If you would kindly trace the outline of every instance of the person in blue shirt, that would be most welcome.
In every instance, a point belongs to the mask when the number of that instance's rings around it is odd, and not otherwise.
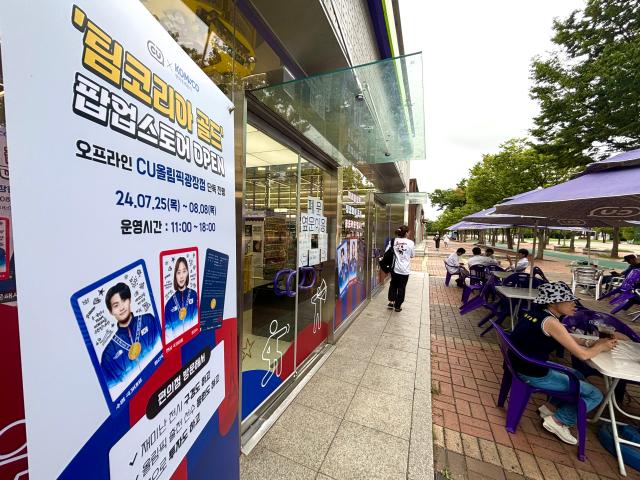
[[[158,321],[152,314],[134,315],[131,310],[131,291],[129,286],[123,282],[119,282],[108,290],[105,299],[106,306],[117,322],[117,330],[114,336],[107,345],[101,356],[100,364],[108,387],[111,390],[126,381],[125,387],[132,379],[126,378],[133,373],[140,373],[161,349],[160,338],[160,327]]]
[[[165,305],[164,311],[165,329],[165,342],[169,342],[194,326],[198,320],[198,310],[197,295],[196,291],[188,287],[189,281],[189,270],[187,261],[185,257],[179,257],[175,263],[173,279],[174,294],[169,299]]]

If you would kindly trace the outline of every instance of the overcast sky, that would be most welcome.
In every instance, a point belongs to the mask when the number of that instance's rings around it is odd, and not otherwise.
[[[437,0],[399,0],[405,49],[406,53],[423,51],[426,152],[426,161],[412,161],[411,176],[417,178],[420,190],[430,192],[437,188],[450,188],[467,175],[470,167],[481,159],[482,154],[496,152],[500,144],[510,138],[526,136],[538,109],[537,103],[528,97],[531,83],[529,71],[532,57],[551,50],[552,22],[555,17],[564,18],[584,5],[584,0],[459,0],[452,2]],[[425,214],[428,218],[435,219],[439,213],[430,206]]]

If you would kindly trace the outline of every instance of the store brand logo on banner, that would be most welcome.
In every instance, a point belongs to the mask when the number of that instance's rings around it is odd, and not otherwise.
[[[164,58],[164,56],[161,50],[150,40],[147,43],[148,52],[149,52],[151,56],[155,59],[163,66],[165,65]]]
[[[593,210],[589,213],[589,216],[596,217],[613,217],[622,218],[635,217],[640,215],[640,207],[631,206],[627,207],[618,207],[613,206],[609,207],[600,207]]]

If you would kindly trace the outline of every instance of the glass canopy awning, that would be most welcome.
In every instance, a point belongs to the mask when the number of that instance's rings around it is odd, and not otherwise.
[[[416,53],[279,84],[254,90],[249,93],[282,118],[342,166],[421,160],[425,159],[422,54]]]
[[[375,198],[385,204],[424,204],[428,203],[428,194],[425,192],[399,192],[395,193],[376,193]]]

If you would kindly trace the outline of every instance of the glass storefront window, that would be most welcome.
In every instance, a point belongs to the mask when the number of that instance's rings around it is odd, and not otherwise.
[[[334,330],[338,329],[344,321],[366,298],[366,285],[365,278],[367,253],[365,232],[366,220],[366,198],[368,193],[373,191],[374,187],[359,170],[353,167],[344,167],[342,174],[342,218],[341,233],[337,247],[337,294],[334,321]]]

